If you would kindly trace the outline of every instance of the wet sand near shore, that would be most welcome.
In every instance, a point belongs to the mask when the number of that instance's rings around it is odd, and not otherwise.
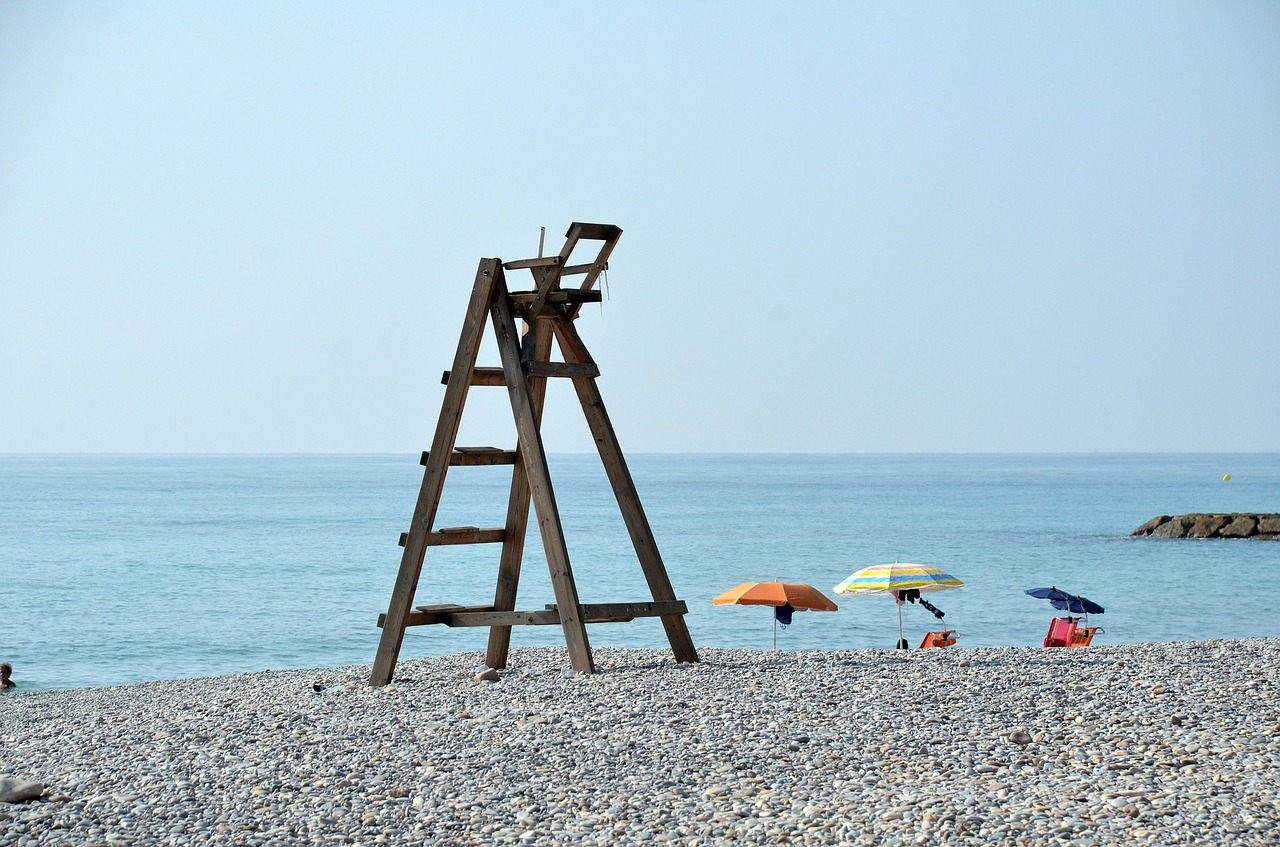
[[[597,675],[572,674],[563,648],[517,649],[498,682],[476,682],[480,653],[401,662],[397,681],[381,690],[366,685],[368,667],[268,672],[110,688],[0,694],[0,775],[43,783],[39,799],[0,805],[0,845],[564,844],[668,843],[694,844],[1274,844],[1280,827],[1280,639],[1260,639],[1062,649],[990,648],[898,651],[778,652],[702,649],[699,664],[677,665],[664,650],[596,648]]]

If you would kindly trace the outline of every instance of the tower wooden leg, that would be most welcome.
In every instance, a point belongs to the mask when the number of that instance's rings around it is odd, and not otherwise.
[[[519,450],[528,479],[531,496],[548,562],[551,580],[572,667],[579,672],[594,673],[594,665],[556,502],[534,405],[521,365],[519,344],[505,281],[499,278],[490,309],[498,348],[501,356],[518,436]]]
[[[677,599],[630,473],[594,378],[574,376],[573,383],[640,563],[654,601],[673,601]],[[661,619],[675,658],[680,662],[698,662],[698,656],[682,614],[663,615]],[[590,362],[590,356],[571,321],[556,319],[553,324],[557,339],[567,362]]]
[[[494,602],[494,611],[510,611],[515,609],[530,503],[530,491],[528,478],[523,462],[518,460],[513,469],[505,532]],[[486,657],[487,667],[499,669],[507,667],[511,636],[511,625],[498,625],[490,628]],[[550,351],[552,333],[547,321],[535,321],[529,330],[527,343],[531,349],[531,358],[535,361],[546,361]],[[529,392],[535,419],[540,424],[546,391],[546,377],[529,379]]]
[[[398,574],[384,622],[370,680],[373,686],[384,686],[392,680],[423,563],[427,537],[433,524],[449,463],[456,441],[462,412],[483,334],[485,319],[501,269],[498,259],[481,259],[441,410]]]

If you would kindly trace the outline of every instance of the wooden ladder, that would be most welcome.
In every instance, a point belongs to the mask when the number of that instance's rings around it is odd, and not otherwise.
[[[573,669],[592,674],[595,669],[585,624],[660,617],[677,662],[699,661],[684,619],[688,607],[675,595],[596,383],[599,371],[573,324],[583,304],[601,301],[595,286],[623,230],[611,224],[573,223],[569,229],[559,255],[507,262],[488,257],[480,262],[453,364],[442,378],[446,388],[431,449],[421,455],[425,471],[409,531],[400,537],[404,552],[388,609],[378,620],[382,632],[370,679],[375,687],[391,682],[406,628],[413,625],[490,626],[486,663],[491,668],[506,668],[513,625],[561,625]],[[584,604],[579,601],[540,430],[547,378],[568,378],[572,381],[653,598],[651,602]],[[486,606],[434,605],[412,607],[427,547],[432,545],[502,543],[493,605]],[[505,527],[497,528],[461,527],[435,528],[434,521],[449,467],[511,464],[513,468]],[[518,434],[516,450],[455,446],[467,393],[470,386],[506,386]],[[556,602],[536,611],[516,611],[515,605],[531,500],[536,514]],[[476,367],[476,363],[488,314],[502,362],[501,367]],[[535,284],[530,292],[509,292],[504,271],[529,269]],[[581,241],[601,242],[595,260],[582,264],[567,264]],[[582,276],[577,288],[561,288],[564,277]],[[562,362],[550,361],[553,338],[562,353]],[[522,319],[524,332],[517,335],[516,318]]]

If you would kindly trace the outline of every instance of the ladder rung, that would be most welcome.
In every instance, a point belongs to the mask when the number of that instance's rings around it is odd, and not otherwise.
[[[467,607],[445,605],[416,608],[424,615],[411,623],[441,623],[451,627],[501,626],[522,625],[558,625],[562,623],[558,607],[549,603],[545,609],[522,611],[495,611],[492,606]],[[580,619],[585,623],[625,622],[638,617],[656,617],[666,615],[682,615],[687,613],[687,605],[682,601],[580,604]]]
[[[455,612],[447,611],[440,613],[436,622],[452,627],[503,626],[520,625],[556,625],[561,623],[559,613],[554,610],[510,611],[494,611],[491,607],[487,609],[459,611]]]
[[[560,256],[551,256],[520,260],[504,263],[503,268],[507,270],[534,268],[553,267],[562,264],[563,260]]]
[[[578,238],[592,240],[608,240],[621,234],[621,228],[612,224],[603,224],[574,222],[570,226],[564,237],[568,238],[573,235],[576,227]]]
[[[531,362],[526,366],[529,376],[552,377],[582,377],[597,378],[600,374],[597,364],[592,362],[580,363],[539,362]]]
[[[461,611],[488,611],[493,609],[493,605],[482,605],[464,606],[456,604],[425,604],[416,606],[415,609],[422,612],[433,613],[448,611],[454,612]]]
[[[456,448],[450,459],[450,466],[479,466],[514,465],[517,460],[516,452],[512,450],[504,450],[500,448],[485,447],[483,448]]]
[[[478,367],[473,370],[469,384],[473,386],[505,386],[504,370],[500,367]],[[447,385],[451,375],[451,370],[444,370],[440,384]]]
[[[491,529],[483,529],[475,527],[451,527],[441,529],[428,534],[427,541],[428,546],[438,546],[466,544],[501,543],[505,538],[505,529],[501,528]]]
[[[585,622],[595,623],[628,621],[638,617],[656,617],[671,614],[683,615],[687,613],[687,606],[683,600],[662,602],[636,602],[581,604],[582,616]],[[557,608],[556,604],[546,604],[546,609],[553,610]]]
[[[508,465],[515,464],[517,460],[516,451],[493,447],[457,447],[450,456],[450,466],[479,466]],[[426,466],[429,459],[429,451],[422,451],[419,464]]]
[[[464,544],[497,543],[504,541],[505,537],[505,530],[501,528],[493,529],[481,529],[477,527],[451,527],[438,530],[429,534],[427,538],[427,546],[442,546]],[[399,547],[406,547],[408,540],[408,533],[401,533],[398,541]]]

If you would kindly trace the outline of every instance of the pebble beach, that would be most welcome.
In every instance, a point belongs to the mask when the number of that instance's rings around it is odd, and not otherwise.
[[[0,804],[0,845],[244,845],[721,844],[1243,844],[1274,845],[1280,832],[1280,638],[1062,649],[1000,648],[778,652],[702,649],[700,664],[676,664],[665,650],[596,648],[597,675],[573,674],[563,648],[516,649],[496,681],[482,681],[480,653],[401,662],[391,686],[371,688],[366,667],[278,671],[117,687],[0,695],[0,782],[42,788],[32,800]]]

